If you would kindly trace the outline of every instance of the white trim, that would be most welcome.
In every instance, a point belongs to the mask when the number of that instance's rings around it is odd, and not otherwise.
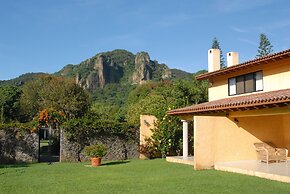
[[[255,73],[256,85],[256,89],[255,87],[256,91],[260,91],[263,90],[263,75],[262,71],[257,72]]]
[[[236,93],[236,78],[234,77],[235,78],[230,78],[229,81],[229,95],[235,95]]]
[[[188,122],[184,120],[180,120],[183,122],[183,158],[187,158],[188,156]]]

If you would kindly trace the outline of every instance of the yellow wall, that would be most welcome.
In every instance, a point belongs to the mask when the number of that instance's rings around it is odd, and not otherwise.
[[[259,142],[271,142],[280,147],[284,147],[290,149],[290,114],[276,114],[274,110],[270,115],[266,115],[266,114],[258,116],[257,112],[253,111],[254,114],[244,115],[237,113],[239,122],[237,124],[233,122],[234,117],[210,116],[194,116],[194,134],[195,138],[194,145],[194,155],[195,169],[201,169],[212,168],[215,162],[222,162],[242,160],[256,160],[257,158],[256,152],[252,143]],[[209,101],[238,96],[228,96],[228,78],[263,70],[263,92],[271,91],[290,88],[290,59],[285,59],[277,62],[273,62],[225,75],[216,77],[209,80],[211,84],[209,88]],[[256,91],[255,93],[241,94],[246,95],[257,93]]]
[[[212,168],[215,162],[222,162],[242,160],[256,160],[257,158],[253,143],[262,141],[265,142],[271,142],[280,147],[287,147],[290,151],[290,115],[277,115],[275,116],[263,116],[241,117],[238,118],[238,124],[233,122],[233,118],[206,116],[194,116],[194,133],[195,137],[194,148],[194,155],[195,169],[203,169]]]
[[[263,72],[263,79],[264,89],[262,92],[272,91],[274,90],[285,89],[290,88],[290,59],[285,59],[287,60],[281,60],[277,62],[274,62],[259,66],[247,69],[237,72],[229,74],[223,76],[219,76],[215,78],[213,78],[209,81],[213,84],[212,85],[209,89],[209,101],[216,100],[224,98],[232,97],[234,96],[228,96],[228,78],[232,77],[262,70]],[[245,95],[252,94],[254,93],[249,93],[247,94],[242,94]]]
[[[194,126],[194,168],[197,169],[204,169],[211,168],[214,164],[214,154],[215,156],[214,150],[215,142],[213,141],[214,139],[215,133],[214,135],[215,127],[214,128],[215,123],[211,121],[213,121],[213,117],[201,116],[194,116],[194,122],[193,120]]]
[[[290,116],[288,115],[283,115],[282,117],[283,129],[284,141],[284,145],[287,149],[288,147],[289,153],[290,151]]]
[[[154,127],[154,123],[156,122],[157,118],[155,116],[151,115],[140,115],[140,146],[145,145],[146,141],[144,140],[152,135],[152,133],[151,129],[155,128]],[[139,158],[143,159],[148,158],[143,154],[141,152]]]

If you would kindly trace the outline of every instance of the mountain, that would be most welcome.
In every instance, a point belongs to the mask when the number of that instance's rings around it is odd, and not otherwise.
[[[194,74],[188,73],[188,72],[177,69],[169,69],[171,70],[172,78],[173,79],[177,78],[178,79],[192,79],[193,77],[192,75]]]
[[[24,84],[25,82],[30,81],[36,79],[41,76],[45,75],[49,75],[45,73],[41,73],[41,72],[39,73],[26,73],[16,78],[8,80],[5,80],[1,81],[0,79],[0,86],[3,85],[16,85],[20,86]]]
[[[53,75],[55,75],[75,79],[76,83],[85,89],[91,90],[102,89],[107,85],[117,84],[126,85],[132,85],[141,84],[151,80],[154,81],[158,81],[167,79],[186,78],[192,78],[192,74],[176,69],[169,69],[166,64],[160,64],[155,60],[151,60],[149,54],[146,52],[139,52],[135,54],[125,50],[118,49],[112,51],[99,53],[92,57],[76,65],[72,64],[67,65]],[[0,81],[0,86],[6,84],[21,85],[28,81],[33,80],[42,75],[47,75],[44,73],[26,73],[14,79],[4,81]]]
[[[174,78],[171,70],[164,64],[160,64],[155,60],[151,60],[149,54],[146,52],[140,52],[135,55],[128,51],[119,49],[114,51],[98,53],[93,57],[84,61],[77,65],[70,64],[66,66],[55,75],[58,75],[68,77],[72,77],[76,79],[76,83],[86,89],[93,90],[97,88],[103,88],[107,84],[117,83],[124,84],[141,84],[147,81],[152,80],[157,81],[161,80]],[[175,76],[180,77],[180,75],[184,76],[188,76],[192,74],[184,72],[180,73],[175,73]]]
[[[146,52],[139,52],[135,54],[125,50],[120,49],[107,52],[99,53],[92,57],[83,61],[79,64],[71,64],[67,65],[53,75],[72,79],[76,81],[76,83],[85,89],[90,91],[90,96],[93,101],[106,104],[114,105],[118,107],[125,105],[129,94],[137,85],[145,83],[149,81],[155,81],[181,79],[192,79],[193,74],[176,69],[169,69],[166,64],[159,63],[155,60],[151,60],[149,54]],[[49,74],[41,73],[26,73],[14,79],[4,81],[0,81],[0,86],[2,85],[9,84],[21,86],[26,82],[36,79],[41,76]]]

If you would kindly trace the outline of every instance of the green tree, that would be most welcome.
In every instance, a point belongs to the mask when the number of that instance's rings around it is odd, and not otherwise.
[[[126,116],[126,120],[131,124],[136,126],[139,125],[140,121],[140,115],[144,115],[148,114],[149,115],[153,115],[157,117],[158,118],[162,118],[163,115],[166,114],[167,109],[168,110],[166,106],[167,106],[166,99],[161,95],[152,93],[143,99],[141,99],[138,103],[130,105],[129,105]]]
[[[221,68],[225,68],[226,67],[225,60],[223,56],[223,54],[222,50],[220,46],[220,44],[216,37],[215,36],[212,43],[212,47],[210,48],[215,49],[219,49],[220,51],[220,62]]]
[[[158,119],[152,131],[153,133],[151,137],[150,138],[149,142],[153,144],[153,147],[155,147],[159,150],[162,157],[163,158],[165,158],[168,154],[172,153],[177,154],[176,152],[181,148],[179,148],[180,144],[179,141],[182,137],[182,126],[179,118],[177,117],[165,115],[162,119]]]
[[[258,54],[256,56],[257,58],[260,57],[266,56],[272,53],[273,51],[273,47],[270,42],[269,40],[263,32],[261,35],[260,33],[260,41],[258,49]]]
[[[173,82],[167,82],[143,84],[139,86],[129,94],[128,107],[128,111],[126,117],[128,122],[133,124],[138,125],[140,121],[140,114],[145,114],[154,115],[158,119],[153,130],[152,129],[153,135],[147,139],[147,143],[143,151],[148,151],[148,154],[158,152],[163,158],[169,153],[173,153],[180,149],[181,129],[181,123],[178,117],[167,116],[167,112],[168,110],[196,104],[207,101],[207,81],[199,81],[195,79],[188,80],[184,80],[177,80]]]
[[[165,115],[169,108],[178,108],[195,104],[201,103],[207,101],[207,91],[208,85],[207,81],[199,81],[194,78],[190,80],[177,80],[173,82],[162,82],[156,83],[152,82],[140,85],[135,89],[130,92],[128,100],[128,108],[126,116],[127,120],[137,125],[139,124],[139,114],[150,114],[156,116],[157,118],[161,118]]]
[[[124,120],[124,112],[123,108],[119,108],[118,106],[114,105],[112,105],[104,103],[97,102],[93,102],[89,109],[90,111],[91,112],[97,115],[99,115],[100,119],[105,120],[111,120],[123,122]]]
[[[0,122],[2,123],[7,122],[18,119],[19,105],[19,101],[21,93],[21,91],[18,87],[14,86],[7,85],[5,86],[1,86],[0,89]]]
[[[181,107],[188,106],[194,104],[198,104],[207,101],[207,91],[208,85],[207,81],[199,81],[195,79],[191,80],[181,80],[174,82],[171,91],[172,98],[174,98],[174,102],[175,107]]]
[[[115,84],[110,83],[112,84],[107,84],[103,87],[105,88],[96,88],[96,90],[92,91],[92,97],[93,101],[99,102],[101,103],[113,105],[122,108],[126,102],[128,98],[128,95],[130,92],[135,86],[134,85],[124,84],[113,83]]]
[[[72,81],[62,78],[51,76],[43,76],[43,77],[25,84],[22,89],[23,93],[21,97],[21,107],[25,117],[26,117],[26,121],[31,119],[40,111],[44,109],[52,109],[64,113],[67,119],[79,117],[85,114],[88,108],[89,103],[88,98],[88,94],[81,88]]]

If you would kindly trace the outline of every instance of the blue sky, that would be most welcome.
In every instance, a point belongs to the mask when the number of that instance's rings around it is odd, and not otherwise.
[[[100,52],[118,49],[125,49],[135,53],[141,51],[149,52],[151,59],[166,63],[170,68],[176,68],[190,72],[194,72],[207,68],[207,51],[210,47],[214,37],[218,38],[223,52],[235,51],[240,53],[240,62],[254,58],[257,52],[260,33],[265,33],[270,40],[276,52],[290,48],[290,2],[286,0],[210,0],[204,1],[182,0],[178,1],[164,0],[148,0],[144,1],[124,0],[50,0],[43,1],[35,0],[11,0],[7,1],[1,0],[0,5],[0,80],[10,79],[27,72],[46,72],[51,73],[59,70],[67,64],[76,64]]]

